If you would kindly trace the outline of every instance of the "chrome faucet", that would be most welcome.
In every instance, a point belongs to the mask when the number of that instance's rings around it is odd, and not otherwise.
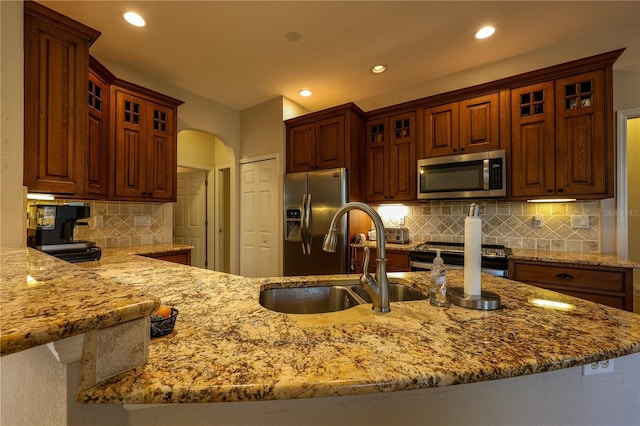
[[[364,247],[364,258],[363,273],[360,278],[360,282],[368,293],[372,299],[373,303],[372,309],[376,312],[381,312],[385,313],[390,311],[388,283],[386,269],[386,262],[385,245],[386,241],[384,227],[381,219],[377,212],[370,206],[366,204],[358,202],[352,202],[344,205],[336,212],[331,222],[329,230],[325,236],[322,248],[328,252],[335,252],[337,244],[337,224],[341,217],[347,212],[355,209],[360,210],[367,214],[373,221],[376,231],[377,253],[375,280],[368,272],[368,267],[370,256],[370,252],[368,247]]]

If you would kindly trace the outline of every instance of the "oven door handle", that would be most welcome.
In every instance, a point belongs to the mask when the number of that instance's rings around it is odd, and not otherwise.
[[[418,268],[426,270],[430,270],[433,266],[433,265],[434,264],[430,263],[415,261],[411,261],[410,263],[410,267],[413,268]]]

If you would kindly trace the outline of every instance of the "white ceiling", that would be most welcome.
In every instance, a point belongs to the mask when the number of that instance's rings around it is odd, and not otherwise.
[[[616,64],[616,69],[640,71],[640,1],[553,1],[490,2],[480,1],[287,1],[40,1],[45,5],[102,32],[101,36],[91,48],[91,53],[100,60],[118,64],[239,110],[258,104],[282,95],[310,110],[316,110],[352,101],[367,110],[473,84],[624,47],[626,51]],[[126,24],[120,16],[127,10],[136,10],[150,22],[147,28],[137,29]],[[484,41],[473,40],[472,33],[486,23],[497,27],[496,36]],[[389,70],[380,76],[370,73],[368,68],[377,63],[385,63]],[[303,99],[297,93],[300,88],[311,88],[315,95]],[[288,41],[286,34],[293,31],[301,33],[300,41]]]

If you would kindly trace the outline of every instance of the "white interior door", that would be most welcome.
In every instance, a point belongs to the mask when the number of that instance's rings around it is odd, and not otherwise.
[[[207,213],[207,194],[206,179],[207,175],[205,171],[192,171],[194,172],[179,173],[177,177],[177,187],[176,204],[174,210],[174,242],[193,246],[192,253],[192,266],[207,268],[207,241],[206,237],[207,233],[206,221]]]
[[[241,164],[240,169],[241,186],[240,215],[240,275],[248,277],[255,277],[276,276],[278,272],[278,220],[279,216],[277,207],[279,198],[278,187],[278,168],[276,159],[260,161]]]

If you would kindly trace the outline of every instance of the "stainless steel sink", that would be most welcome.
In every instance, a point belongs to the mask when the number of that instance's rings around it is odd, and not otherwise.
[[[429,296],[423,294],[417,290],[402,284],[396,283],[388,283],[389,293],[389,298],[390,302],[398,302],[407,301],[424,300],[429,298]],[[354,292],[369,304],[373,301],[363,286],[359,285],[349,287]]]
[[[344,310],[358,305],[366,303],[348,288],[340,286],[317,286],[315,287],[275,288],[262,290],[260,294],[259,301],[262,306],[271,310],[284,313],[301,314],[324,313]]]
[[[284,313],[301,314],[324,313],[340,311],[362,304],[372,304],[372,299],[362,285],[356,284],[357,280],[349,282],[341,282],[345,285],[334,285],[265,289],[260,292],[259,303],[264,307],[270,310]],[[423,294],[417,290],[399,283],[389,283],[389,296],[390,302],[396,302],[420,300],[428,299],[428,295]]]

